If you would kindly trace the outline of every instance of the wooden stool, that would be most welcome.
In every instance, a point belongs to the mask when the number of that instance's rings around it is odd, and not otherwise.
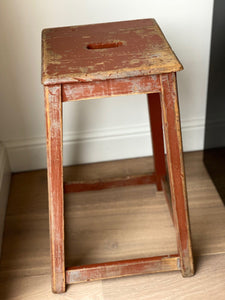
[[[182,66],[174,54],[154,19],[141,20],[47,29],[43,30],[42,41],[42,83],[44,84],[46,111],[49,204],[51,254],[52,272],[52,292],[61,293],[65,291],[65,284],[131,275],[178,270],[181,270],[183,276],[193,276],[193,263],[190,234],[183,159],[181,134],[176,83],[176,71],[182,70]],[[176,230],[178,253],[164,256],[134,259],[74,267],[65,269],[64,248],[64,192],[77,192],[137,184],[149,184],[154,182],[159,190],[164,190]],[[143,93],[147,94],[148,100],[155,167],[155,172],[150,175],[122,178],[105,182],[69,183],[63,183],[62,136],[62,102]],[[169,179],[168,184],[164,152],[163,129],[167,151],[167,163]]]

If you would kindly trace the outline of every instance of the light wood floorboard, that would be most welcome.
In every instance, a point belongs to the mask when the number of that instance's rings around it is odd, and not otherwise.
[[[189,201],[193,245],[197,274],[193,277],[184,279],[179,272],[138,276],[79,284],[69,286],[66,293],[62,295],[51,294],[50,279],[47,196],[47,187],[46,170],[19,173],[13,175],[5,225],[5,229],[0,270],[0,299],[4,300],[49,299],[167,299],[225,299],[225,208],[203,165],[201,152],[185,153],[185,161]],[[175,234],[163,193],[157,191],[153,185],[148,185],[66,195],[65,204],[66,226],[66,262],[67,266],[123,259],[176,253],[176,247]],[[136,173],[146,173],[153,168],[151,158],[136,159],[70,167],[65,168],[65,179],[84,179],[105,178]]]

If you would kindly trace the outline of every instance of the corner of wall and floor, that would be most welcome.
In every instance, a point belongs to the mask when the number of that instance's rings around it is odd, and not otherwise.
[[[1,251],[3,234],[4,226],[4,222],[7,204],[9,192],[11,175],[11,172],[10,168],[6,151],[2,144],[0,144],[0,258],[1,256]]]

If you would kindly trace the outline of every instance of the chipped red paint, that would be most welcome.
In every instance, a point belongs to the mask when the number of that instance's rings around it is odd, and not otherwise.
[[[163,117],[165,133],[167,152],[168,169],[169,173],[170,187],[172,204],[173,208],[174,222],[176,229],[177,235],[178,247],[181,258],[182,272],[184,276],[189,276],[193,275],[194,271],[192,254],[190,234],[186,187],[184,169],[183,158],[181,133],[179,113],[179,108],[176,83],[176,77],[174,73],[166,74],[161,75],[162,94],[162,98],[161,102],[163,110]]]
[[[155,174],[151,174],[151,175],[128,176],[124,178],[112,179],[114,180],[111,179],[107,181],[102,181],[82,182],[68,182],[64,183],[64,192],[66,193],[77,192],[90,191],[94,191],[106,189],[112,189],[110,188],[129,186],[138,185],[151,184],[156,183],[156,178]]]
[[[179,264],[178,262],[179,258],[179,254],[175,254],[167,256],[160,256],[147,258],[133,259],[128,260],[111,262],[95,264],[76,267],[67,268],[66,273],[66,283],[68,284],[81,282],[113,278],[134,275],[155,273],[156,272],[164,272],[171,271],[180,270]]]
[[[59,85],[49,87],[45,87],[46,118],[47,144],[47,156],[48,178],[49,213],[51,259],[52,269],[52,290],[56,293],[60,293],[65,291],[65,273],[64,250],[64,212],[63,189],[63,170],[62,165],[63,161],[62,156],[62,119],[61,86]]]
[[[162,187],[164,194],[169,210],[171,218],[173,222],[173,224],[175,227],[173,212],[171,197],[171,195],[169,183],[167,176],[167,175],[163,178],[162,179],[162,183],[161,181]]]
[[[160,80],[158,75],[151,75],[153,76],[135,77],[120,79],[111,79],[103,81],[87,82],[76,83],[70,84],[62,84],[62,96],[63,97],[62,101],[68,101],[89,99],[105,97],[122,95],[147,93],[158,92],[161,90]]]
[[[66,83],[78,81],[85,81],[102,80],[116,78],[124,78],[128,77],[179,71],[183,67],[175,57],[170,47],[154,19],[147,19],[145,20],[140,20],[110,23],[47,29],[43,30],[43,43],[42,47],[44,63],[43,62],[42,83],[45,84]],[[113,44],[118,42],[123,44],[119,47],[114,47],[98,49],[91,52],[87,45]]]

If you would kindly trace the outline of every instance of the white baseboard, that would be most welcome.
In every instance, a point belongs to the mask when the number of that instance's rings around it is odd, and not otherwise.
[[[1,144],[0,147],[0,257],[1,255],[1,251],[2,241],[4,226],[5,215],[7,204],[9,191],[10,185],[11,173],[8,160],[6,151],[5,150]]]
[[[145,123],[137,126],[121,127],[115,127],[102,130],[85,131],[77,133],[65,133],[63,146],[64,156],[64,165],[69,165],[96,162],[146,156],[152,155],[151,142],[149,135],[149,124]],[[44,137],[30,139],[9,141],[4,144],[7,150],[11,168],[13,172],[46,168],[46,144],[45,137]],[[186,121],[182,122],[182,127],[184,151],[193,151],[203,149],[204,123],[204,119],[198,119],[196,120]]]

